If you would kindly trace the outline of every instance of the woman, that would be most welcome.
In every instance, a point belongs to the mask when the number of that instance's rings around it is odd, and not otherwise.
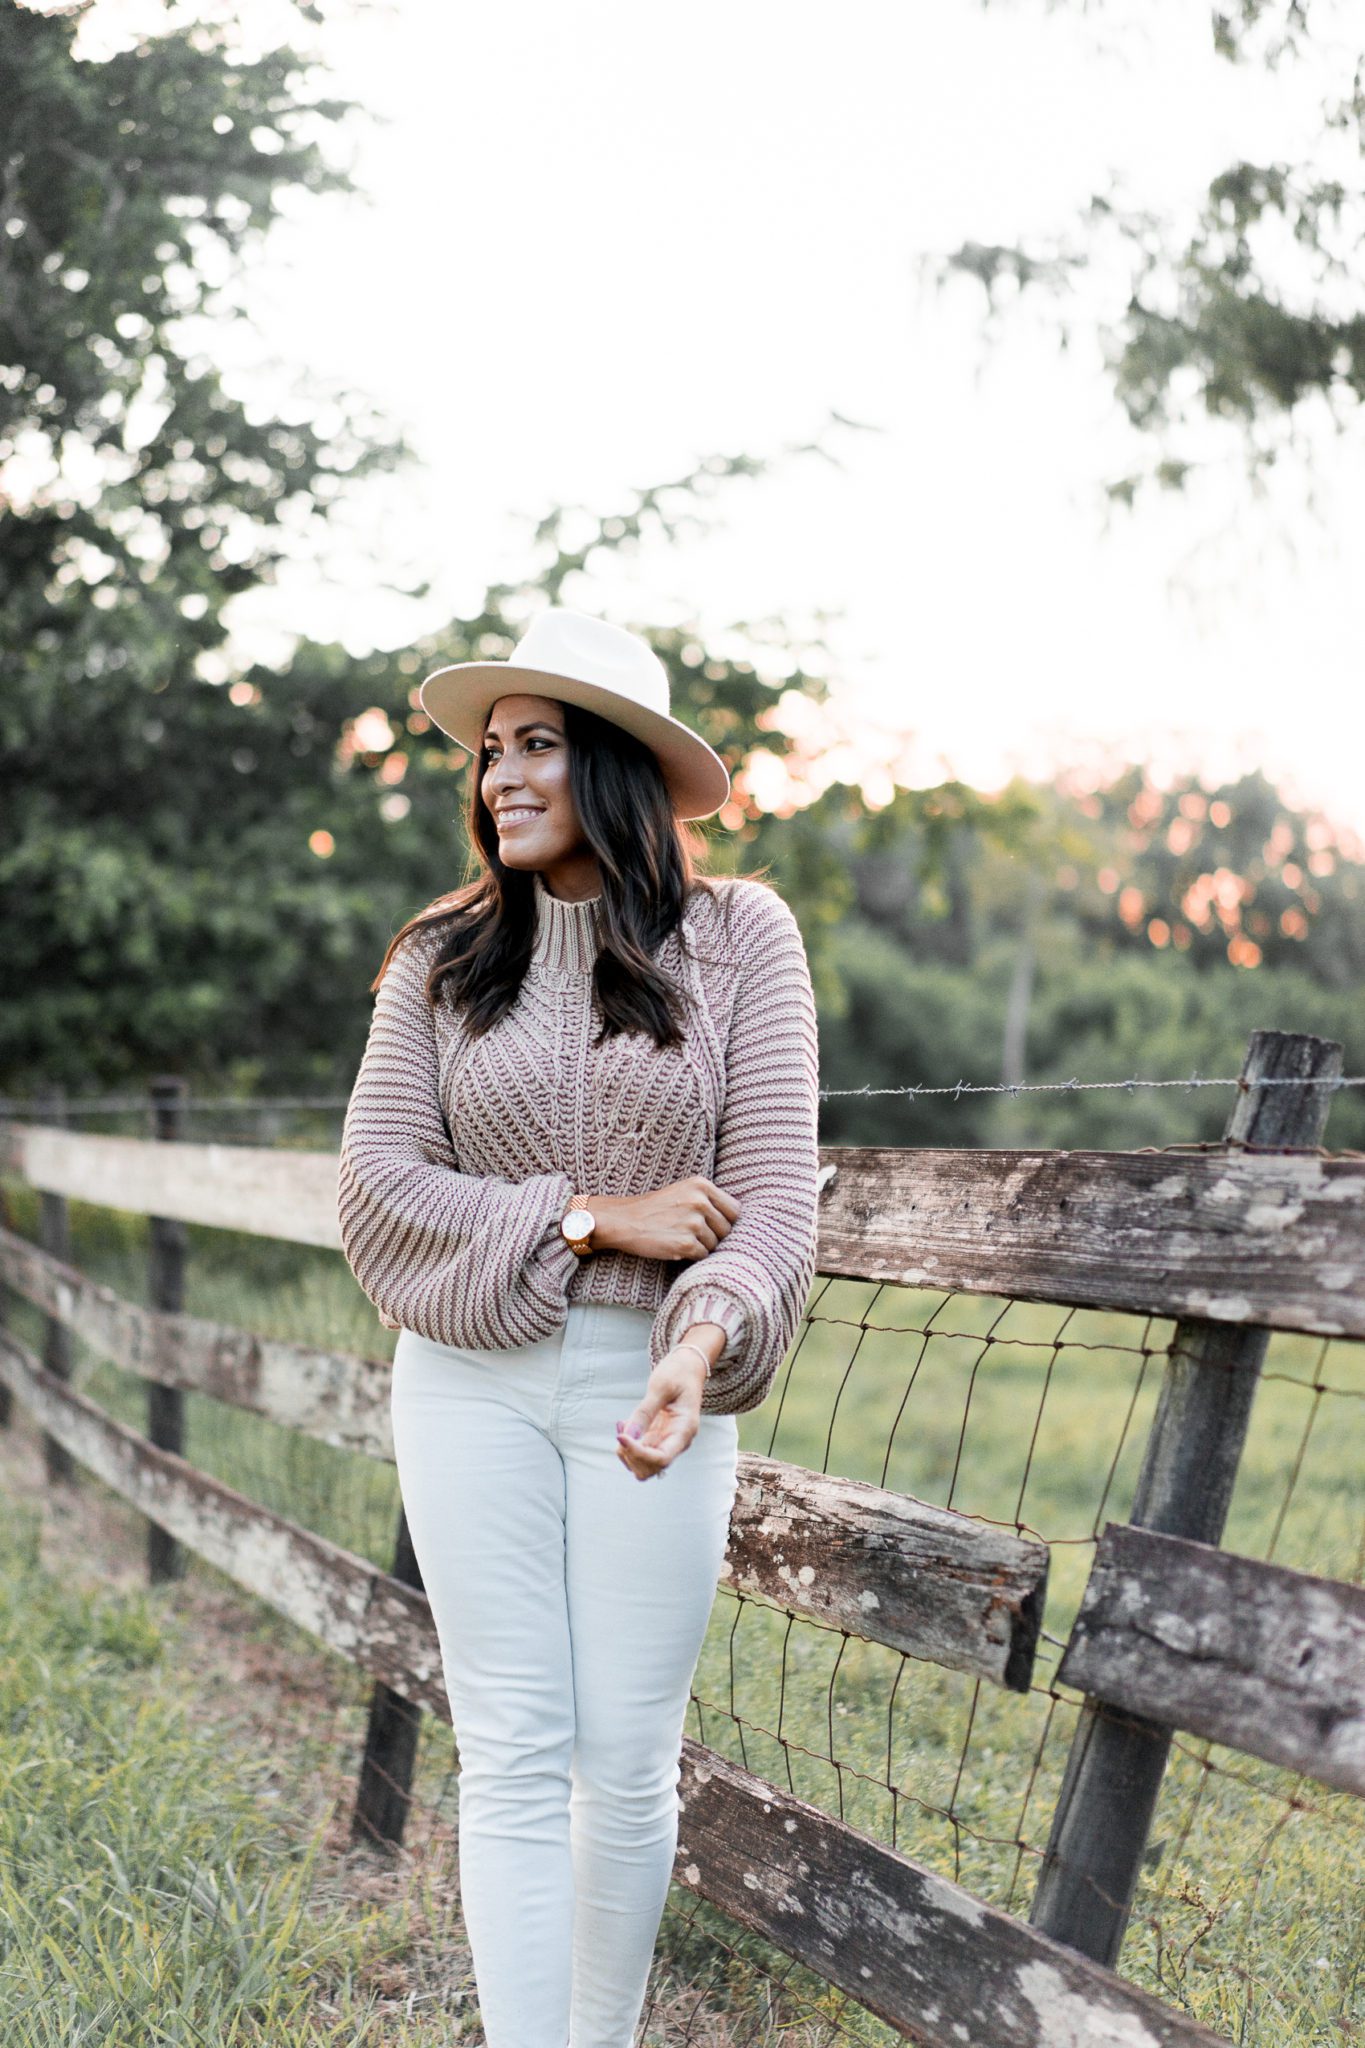
[[[537,617],[509,660],[466,663],[427,678],[419,700],[436,725],[476,755],[468,825],[485,872],[405,924],[388,947],[341,1144],[338,1208],[346,1257],[385,1326],[396,1329],[391,1412],[400,1489],[437,1632],[459,1752],[459,1874],[483,2022],[491,2048],[629,2048],[639,2016],[676,1850],[682,1725],[724,1555],[737,1475],[737,1414],[761,1403],[796,1331],[815,1271],[818,1036],[806,956],[792,911],[764,881],[698,877],[682,821],[713,814],[730,792],[724,763],[669,711],[668,674],[644,640],[603,622],[554,607]]]

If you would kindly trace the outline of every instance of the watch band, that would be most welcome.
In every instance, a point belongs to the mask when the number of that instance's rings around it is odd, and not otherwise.
[[[585,1237],[574,1238],[566,1231],[562,1232],[566,1241],[578,1257],[587,1257],[595,1248],[593,1241],[593,1229],[591,1227]],[[585,1199],[575,1193],[562,1213],[561,1220],[561,1228],[566,1218],[576,1210],[580,1209],[590,1216],[592,1213]]]

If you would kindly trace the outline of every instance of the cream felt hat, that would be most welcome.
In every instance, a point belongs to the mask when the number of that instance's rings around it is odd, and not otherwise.
[[[666,667],[642,637],[598,618],[553,606],[540,612],[522,635],[510,659],[462,663],[437,670],[425,679],[419,691],[419,705],[440,729],[478,757],[486,715],[501,696],[517,693],[543,695],[581,706],[623,727],[648,745],[657,757],[676,813],[686,820],[710,816],[728,800],[731,778],[723,761],[699,735],[669,713],[670,687]]]

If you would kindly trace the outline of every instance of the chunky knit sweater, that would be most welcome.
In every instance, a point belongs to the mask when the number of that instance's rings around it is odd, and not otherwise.
[[[714,1322],[727,1331],[725,1347],[702,1391],[703,1412],[738,1413],[762,1402],[795,1334],[814,1278],[817,1223],[817,1022],[800,928],[785,901],[764,882],[719,880],[719,902],[694,889],[679,932],[669,934],[654,957],[686,994],[685,1044],[661,1050],[648,1032],[617,1033],[593,1045],[602,1020],[592,987],[598,897],[573,902],[554,897],[536,872],[534,952],[514,1005],[490,1031],[472,1036],[444,986],[433,1007],[423,989],[439,936],[420,928],[403,939],[376,994],[367,1043],[345,1114],[337,1199],[344,1255],[382,1322],[451,1346],[505,1349],[546,1337],[564,1323],[570,1303],[623,1303],[655,1312],[648,1351],[656,1365],[693,1323]],[[574,1195],[640,1195],[699,1173],[740,1201],[740,1215],[712,1252],[694,1260],[663,1260],[607,1249],[579,1258],[561,1235],[559,1221]]]

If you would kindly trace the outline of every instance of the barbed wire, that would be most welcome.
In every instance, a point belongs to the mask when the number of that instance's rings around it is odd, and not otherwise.
[[[1229,1088],[1318,1087],[1336,1090],[1365,1087],[1365,1076],[1268,1076],[1250,1080],[1243,1076],[1205,1077],[1194,1071],[1188,1076],[1159,1078],[1133,1076],[1114,1080],[1082,1080],[1074,1076],[1064,1081],[978,1083],[961,1080],[952,1084],[863,1085],[848,1088],[820,1087],[819,1099],[885,1096],[952,1096],[955,1100],[966,1094],[1008,1094],[1110,1090]],[[188,1112],[278,1113],[296,1111],[345,1111],[350,1096],[215,1097],[187,1092],[182,1107]],[[149,1097],[146,1093],[64,1098],[63,1111],[82,1114],[140,1112],[147,1110]],[[42,1116],[47,1113],[38,1101],[0,1096],[0,1116]]]
[[[1007,1083],[984,1084],[961,1081],[954,1084],[907,1084],[899,1086],[874,1086],[868,1083],[856,1088],[820,1088],[820,1098],[898,1095],[912,1099],[920,1095],[951,1095],[955,1099],[964,1094],[1008,1094],[1014,1097],[1023,1092],[1069,1092],[1145,1088],[1169,1088],[1236,1087],[1248,1093],[1254,1087],[1294,1086],[1299,1088],[1313,1086],[1337,1089],[1365,1086],[1365,1076],[1268,1076],[1249,1080],[1244,1077],[1204,1077],[1195,1072],[1188,1077],[1157,1079],[1138,1077],[1116,1080],[1082,1081],[1074,1076],[1065,1082]]]

